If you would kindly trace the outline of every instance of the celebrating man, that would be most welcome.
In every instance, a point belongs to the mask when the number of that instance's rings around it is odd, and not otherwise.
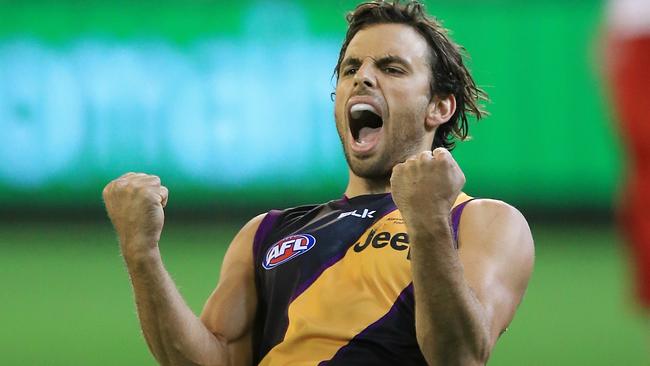
[[[525,218],[514,208],[497,200],[473,199],[461,191],[466,179],[448,150],[454,146],[454,138],[464,139],[468,133],[468,114],[482,117],[479,100],[484,96],[465,67],[460,49],[435,19],[427,17],[420,3],[369,2],[360,5],[348,16],[349,28],[336,65],[335,121],[349,167],[349,180],[343,199],[279,211],[272,210],[249,221],[234,238],[225,257],[218,286],[208,300],[200,317],[194,315],[184,302],[163,265],[158,247],[168,193],[156,176],[129,173],[110,183],[103,192],[107,210],[119,235],[121,248],[132,280],[138,312],[147,343],[162,365],[477,365],[486,363],[497,339],[509,324],[525,291],[533,265],[533,242]]]

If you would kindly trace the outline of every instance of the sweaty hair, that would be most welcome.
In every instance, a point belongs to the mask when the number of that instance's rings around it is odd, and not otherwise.
[[[417,1],[410,1],[404,4],[397,0],[391,2],[381,1],[374,1],[362,3],[345,17],[349,25],[344,42],[341,48],[334,74],[338,80],[340,66],[350,42],[357,32],[369,26],[378,24],[393,23],[409,25],[417,31],[427,42],[431,51],[431,57],[430,62],[432,74],[430,85],[431,96],[446,97],[453,94],[456,101],[456,110],[450,119],[445,123],[439,126],[434,137],[432,149],[439,147],[444,147],[451,150],[455,147],[455,139],[465,140],[469,137],[468,114],[473,115],[477,120],[488,114],[482,108],[479,102],[488,100],[487,94],[477,86],[463,60],[465,49],[450,39],[448,32],[439,21],[425,13],[424,5]]]

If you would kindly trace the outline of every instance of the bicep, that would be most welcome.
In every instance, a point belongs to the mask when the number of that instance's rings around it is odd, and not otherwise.
[[[524,217],[514,208],[502,202],[490,200],[477,200],[468,205],[463,215],[459,233],[459,254],[464,270],[466,280],[484,309],[487,321],[489,322],[491,339],[493,343],[510,323],[526,289],[532,271],[534,259],[534,249],[532,235]]]
[[[260,215],[253,219],[243,227],[230,244],[223,261],[219,281],[216,288],[207,300],[200,317],[202,321],[213,334],[227,342],[231,358],[231,364],[251,364],[251,334],[257,308],[257,296],[253,268],[253,240],[258,227],[264,216]]]

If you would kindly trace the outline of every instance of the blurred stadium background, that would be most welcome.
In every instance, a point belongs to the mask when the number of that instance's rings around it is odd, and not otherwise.
[[[0,365],[154,365],[141,336],[128,281],[111,226],[102,209],[101,189],[108,181],[127,171],[143,171],[159,175],[171,191],[166,227],[161,244],[166,265],[192,308],[197,312],[216,283],[221,259],[231,237],[250,216],[274,208],[337,198],[345,186],[346,168],[334,127],[331,97],[334,86],[332,71],[345,30],[344,15],[357,1],[120,1],[0,1],[0,277],[3,289],[0,301]],[[597,0],[560,1],[459,0],[427,2],[429,11],[441,18],[472,56],[470,64],[478,82],[491,96],[490,117],[472,126],[473,140],[460,144],[454,153],[469,179],[465,190],[471,195],[503,199],[518,206],[529,219],[537,247],[537,265],[526,297],[513,323],[496,348],[490,365],[650,365],[648,323],[635,309],[629,290],[626,251],[612,222],[614,204],[623,162],[597,60],[605,4]]]

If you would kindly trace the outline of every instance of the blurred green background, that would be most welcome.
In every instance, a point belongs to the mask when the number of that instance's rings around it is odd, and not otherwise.
[[[141,336],[126,274],[110,224],[103,216],[100,191],[108,181],[129,170],[159,174],[171,192],[166,231],[161,244],[166,265],[192,308],[198,312],[217,281],[222,256],[236,230],[255,213],[339,197],[346,183],[346,168],[334,127],[331,97],[334,86],[332,71],[345,30],[344,15],[357,1],[137,1],[0,1],[0,218],[0,274],[4,289],[0,304],[0,365],[154,365]],[[454,152],[468,179],[466,190],[471,195],[503,199],[518,206],[530,220],[537,247],[536,270],[517,317],[496,348],[490,365],[650,365],[648,324],[635,310],[628,292],[626,251],[611,221],[622,160],[598,70],[597,50],[603,19],[603,2],[594,0],[559,1],[459,0],[427,2],[429,11],[442,19],[457,41],[467,48],[475,78],[491,96],[490,117],[471,126],[472,141],[461,143]]]
[[[230,206],[271,205],[327,199],[340,194],[347,172],[333,123],[330,95],[334,87],[332,73],[345,28],[343,15],[357,3],[352,1],[241,1],[237,2],[181,1],[121,3],[92,0],[48,2],[17,1],[0,4],[0,151],[0,198],[9,206],[101,206],[97,188],[124,171],[146,171],[160,175],[174,194],[173,206],[204,207],[217,201]],[[492,96],[491,117],[471,127],[474,140],[461,144],[455,153],[468,177],[467,191],[478,196],[498,197],[518,205],[543,209],[570,208],[608,210],[616,184],[620,158],[603,103],[594,57],[602,10],[600,1],[495,1],[432,1],[428,9],[442,19],[471,55],[470,65],[479,84]]]

